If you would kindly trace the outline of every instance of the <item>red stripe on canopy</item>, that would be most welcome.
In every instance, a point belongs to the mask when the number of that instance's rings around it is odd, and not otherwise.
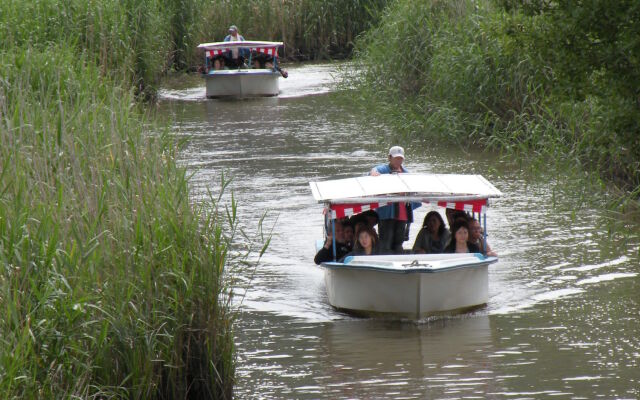
[[[250,48],[250,50],[255,51],[259,53],[263,53],[274,57],[278,57],[277,47],[271,47],[269,48]],[[211,50],[207,50],[205,55],[209,58],[212,58],[218,55],[220,55],[229,50],[219,49],[215,49]]]
[[[486,213],[487,199],[482,199],[480,200],[473,200],[454,202],[449,202],[443,201],[437,202],[437,205],[441,207],[451,208],[457,210],[479,213]]]
[[[366,211],[376,209],[380,207],[388,205],[389,203],[381,202],[383,203],[376,203],[354,204],[331,204],[331,219],[339,219]]]
[[[277,47],[273,47],[269,48],[252,48],[253,51],[258,51],[256,52],[262,53],[276,57],[278,56],[277,51]]]

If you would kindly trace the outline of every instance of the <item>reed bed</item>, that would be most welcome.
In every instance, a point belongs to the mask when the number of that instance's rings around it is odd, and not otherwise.
[[[228,268],[244,261],[231,249],[238,233],[234,202],[220,209],[219,194],[197,205],[189,195],[189,181],[184,169],[175,164],[176,145],[140,112],[131,91],[124,91],[100,73],[101,66],[66,45],[53,45],[45,51],[30,49],[0,52],[0,172],[0,313],[0,392],[2,398],[231,398],[234,372],[234,352]]]
[[[465,148],[490,147],[548,169],[551,162],[558,170],[573,170],[605,184],[617,192],[620,209],[637,208],[640,185],[640,121],[637,97],[626,95],[622,83],[609,84],[603,78],[605,71],[595,71],[584,84],[591,92],[560,79],[560,67],[550,62],[542,62],[534,36],[527,32],[543,32],[539,15],[527,16],[517,12],[508,12],[496,2],[463,0],[445,2],[433,0],[399,0],[387,8],[380,17],[381,23],[361,36],[356,45],[354,67],[344,72],[350,77],[345,84],[358,87],[363,107],[374,108],[409,141],[428,143],[435,140],[444,140],[463,144]],[[581,89],[583,95],[574,95]]]
[[[227,34],[228,27],[232,24],[236,24],[245,39],[283,41],[286,45],[284,56],[289,59],[310,60],[343,58],[350,56],[356,37],[377,23],[380,13],[392,0],[233,0],[214,0],[208,7],[201,25],[200,38],[203,42],[222,41]]]

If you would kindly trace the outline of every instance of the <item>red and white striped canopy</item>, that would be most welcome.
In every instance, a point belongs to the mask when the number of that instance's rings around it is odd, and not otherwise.
[[[278,57],[277,47],[264,48],[262,47],[254,47],[253,48],[249,48],[251,51],[255,51],[259,53],[263,53],[274,57]],[[227,50],[219,49],[213,49],[211,50],[206,50],[206,57],[211,58],[212,58],[218,55],[222,55]]]
[[[224,41],[222,42],[215,42],[199,44],[197,47],[206,51],[207,57],[212,57],[232,49],[243,48],[247,48],[254,51],[271,55],[277,58],[277,49],[284,46],[284,42],[256,41]]]
[[[485,213],[488,205],[488,198],[499,197],[503,194],[483,177],[479,175],[433,174],[407,174],[386,174],[378,176],[368,176],[320,182],[309,182],[315,199],[319,202],[325,203],[331,211],[331,218],[341,218],[384,206],[396,202],[417,202],[428,203],[439,206],[472,212]]]

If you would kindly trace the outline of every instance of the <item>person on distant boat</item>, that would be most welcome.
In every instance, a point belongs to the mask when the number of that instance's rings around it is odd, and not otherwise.
[[[346,243],[344,236],[344,222],[340,220],[334,220],[335,228],[336,250],[335,260],[339,260],[352,250]],[[314,258],[314,262],[318,265],[324,262],[334,261],[333,250],[333,235],[329,232],[323,247],[318,251]]]
[[[374,229],[367,226],[363,226],[358,232],[357,239],[354,245],[353,250],[340,259],[340,262],[343,262],[346,257],[350,256],[373,255],[381,254],[378,245],[378,237]]]
[[[492,250],[488,242],[485,241],[482,228],[478,220],[474,218],[471,219],[469,224],[470,232],[470,241],[478,246],[480,250],[480,252],[488,256],[498,257],[496,252]],[[484,246],[486,242],[486,250]]]
[[[396,253],[403,253],[403,242],[408,239],[409,226],[413,221],[413,210],[421,205],[420,203],[411,203],[401,202],[378,208],[377,213],[379,218],[378,223],[378,229],[379,233],[381,250]],[[377,176],[384,174],[406,173],[409,171],[403,166],[404,158],[404,149],[399,146],[394,146],[389,149],[388,164],[377,165],[368,174],[372,176]]]
[[[221,70],[224,66],[224,56],[220,55],[215,55],[211,61],[210,59],[210,65],[212,65],[212,68],[209,68],[209,72],[211,69],[216,70]]]
[[[273,56],[271,55],[256,51],[252,54],[253,66],[254,69],[271,69],[274,67]]]
[[[230,68],[238,68],[242,66],[246,66],[245,61],[248,56],[250,52],[248,48],[234,48],[229,51],[225,52],[224,56],[225,60],[225,65]],[[237,26],[231,25],[228,31],[229,33],[224,39],[225,42],[232,41],[245,41],[244,37],[239,34]]]
[[[274,56],[259,52],[255,52],[252,56],[253,64],[253,69],[272,69],[279,72],[283,78],[288,78],[288,71],[284,69],[280,68],[274,60]]]
[[[425,253],[443,253],[449,241],[451,236],[448,230],[445,226],[442,216],[436,211],[431,211],[425,216],[422,228],[418,234],[412,249],[414,253],[420,254]]]
[[[445,249],[445,253],[479,253],[480,251],[479,247],[475,244],[469,241],[469,227],[467,221],[459,220],[454,223],[452,230],[452,237],[449,244]]]

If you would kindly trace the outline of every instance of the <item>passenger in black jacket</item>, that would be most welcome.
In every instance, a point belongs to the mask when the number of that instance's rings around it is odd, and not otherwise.
[[[336,256],[335,260],[339,260],[352,250],[345,242],[343,222],[336,219],[335,224],[336,248]],[[324,244],[323,248],[320,249],[315,256],[314,261],[318,265],[324,262],[334,261],[332,235],[329,233]]]

